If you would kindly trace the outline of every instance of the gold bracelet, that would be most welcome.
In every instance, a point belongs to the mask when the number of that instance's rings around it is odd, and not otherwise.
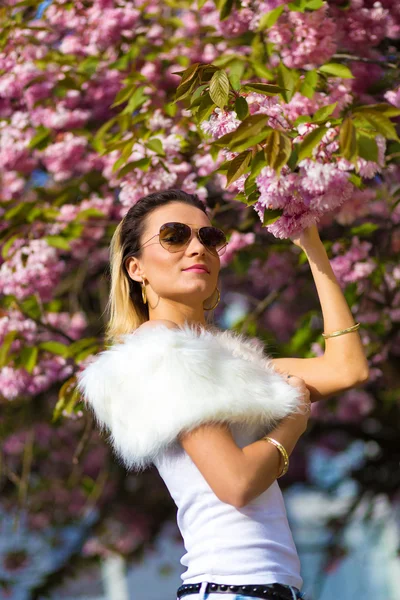
[[[334,337],[353,331],[357,330],[360,326],[360,324],[359,322],[354,325],[346,329],[336,331],[329,334],[322,333],[322,336],[325,338]]]
[[[283,445],[278,442],[274,439],[268,436],[264,436],[262,439],[267,441],[271,443],[277,447],[279,451],[282,456],[284,463],[284,465],[281,472],[278,476],[277,478],[279,478],[286,474],[288,470],[289,466],[289,457],[286,450],[283,446]]]

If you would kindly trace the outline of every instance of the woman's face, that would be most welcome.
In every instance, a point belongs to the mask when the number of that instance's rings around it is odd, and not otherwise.
[[[155,304],[159,297],[192,306],[201,306],[204,301],[213,295],[217,284],[220,267],[220,259],[217,253],[213,253],[204,247],[193,230],[190,240],[186,246],[177,252],[170,252],[160,245],[158,233],[161,225],[172,221],[184,223],[195,229],[212,225],[208,217],[202,210],[178,201],[157,208],[148,216],[146,227],[141,239],[142,255],[140,259],[133,257],[127,260],[126,264],[129,275],[136,281],[142,283],[142,276],[145,280],[147,295],[151,305]],[[205,264],[208,269],[209,273],[201,273],[183,270],[197,263]]]

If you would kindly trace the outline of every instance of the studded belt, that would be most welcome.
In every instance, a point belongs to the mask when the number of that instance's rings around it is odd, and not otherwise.
[[[221,584],[209,582],[206,587],[205,593],[235,593],[247,596],[262,598],[266,600],[293,600],[293,594],[288,588],[278,583],[271,584],[245,585],[235,585]],[[188,594],[198,593],[201,588],[201,583],[197,583],[195,584],[182,584],[177,591],[177,598],[180,598]]]

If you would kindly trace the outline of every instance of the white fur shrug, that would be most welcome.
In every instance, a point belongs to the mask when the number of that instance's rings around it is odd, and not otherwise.
[[[176,442],[178,434],[207,422],[243,423],[264,426],[266,433],[272,430],[282,418],[299,409],[300,392],[275,371],[259,339],[230,331],[199,329],[186,322],[182,327],[172,329],[163,324],[150,328],[143,328],[123,336],[122,341],[99,353],[94,359],[78,376],[78,388],[84,399],[92,408],[100,428],[109,430],[113,449],[128,469],[142,470],[151,464],[157,455]]]

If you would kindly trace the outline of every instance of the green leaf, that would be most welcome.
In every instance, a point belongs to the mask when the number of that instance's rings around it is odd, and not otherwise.
[[[350,235],[355,236],[367,237],[371,235],[372,233],[378,229],[379,229],[379,225],[378,225],[374,223],[368,222],[361,224],[361,225],[350,228],[350,232],[349,230]]]
[[[96,71],[97,68],[100,61],[100,57],[90,56],[82,61],[78,66],[77,71],[78,73],[82,73],[90,75],[93,75]]]
[[[339,135],[339,143],[340,151],[346,160],[352,161],[356,158],[357,154],[357,148],[356,131],[353,123],[351,118],[346,118],[343,122],[340,128]]]
[[[180,84],[181,85],[189,81],[194,79],[196,74],[199,69],[200,63],[195,63],[191,65],[188,68],[181,72],[174,72],[174,74],[181,75],[182,75],[181,81]]]
[[[363,186],[362,178],[358,175],[355,173],[353,172],[349,174],[348,181],[358,188],[361,189]]]
[[[353,109],[353,114],[362,113],[366,111],[368,112],[372,110],[377,111],[383,114],[388,117],[400,116],[400,109],[399,109],[392,105],[387,103],[379,103],[377,104],[373,104],[362,106],[357,107]]]
[[[113,108],[127,101],[131,96],[134,92],[136,87],[136,82],[135,84],[127,86],[121,89],[116,96],[114,102],[111,106],[111,108]]]
[[[199,105],[201,101],[202,95],[203,90],[208,87],[206,83],[202,85],[197,87],[195,91],[193,93],[190,100],[190,108],[192,111],[193,107],[194,107]],[[176,106],[176,104],[173,105]]]
[[[255,59],[251,60],[249,57],[249,60],[256,75],[269,81],[270,81],[274,79],[274,75],[272,71],[266,67],[266,66],[259,62],[259,60]]]
[[[312,71],[307,71],[302,82],[299,90],[301,94],[308,98],[313,98],[316,88],[318,84],[319,78],[318,72],[315,70],[310,70]]]
[[[177,89],[175,94],[174,101],[177,102],[182,100],[191,95],[196,88],[199,83],[199,77],[197,72],[196,76],[192,79],[186,81],[180,84]]]
[[[91,217],[93,217],[98,218],[96,217],[104,218],[104,213],[100,210],[96,208],[92,207],[92,208],[85,209],[77,213],[75,220],[86,220]]]
[[[262,31],[271,27],[275,24],[284,10],[284,4],[275,8],[267,13],[262,15],[260,19],[259,24],[256,31]]]
[[[256,91],[256,92],[270,96],[276,95],[285,91],[283,88],[277,85],[270,84],[250,83],[242,86],[244,90]]]
[[[263,220],[263,226],[266,226],[272,224],[281,217],[283,213],[283,209],[267,209],[264,211]]]
[[[350,69],[346,66],[340,63],[330,62],[332,63],[327,63],[319,67],[319,71],[323,73],[334,76],[344,78],[354,78]]]
[[[328,118],[334,111],[337,105],[337,101],[335,103],[324,106],[317,110],[314,115],[312,119],[312,122],[318,123],[325,122]]]
[[[236,145],[240,142],[244,142],[251,136],[259,133],[262,128],[266,126],[270,116],[263,114],[255,114],[248,117],[243,121],[241,123],[235,131],[229,133],[214,141],[213,145],[222,146],[227,146]]]
[[[0,346],[0,368],[3,368],[8,362],[8,354],[12,343],[16,337],[18,333],[15,329],[7,332],[4,337]]]
[[[259,190],[257,189],[256,189],[246,198],[244,199],[244,203],[249,206],[250,206],[256,203],[258,200],[261,194]]]
[[[313,150],[321,140],[325,134],[327,130],[325,126],[319,126],[308,134],[298,146],[297,145],[298,162],[302,161],[302,160],[311,156]]]
[[[74,357],[77,353],[81,352],[82,350],[92,346],[97,343],[97,338],[91,337],[89,338],[83,338],[71,343],[69,346],[69,355],[70,357]]]
[[[285,102],[289,102],[292,98],[295,92],[297,84],[300,78],[300,74],[297,70],[288,68],[281,62],[278,67],[277,73],[278,83],[280,87],[284,89],[284,90],[281,94]]]
[[[263,129],[255,135],[249,137],[243,141],[243,140],[236,142],[232,142],[229,147],[231,151],[241,152],[260,143],[264,141],[268,135],[271,129],[272,128],[268,127]]]
[[[243,75],[245,69],[245,65],[243,61],[238,59],[234,59],[229,65],[229,80],[232,86],[235,91],[239,91],[241,88],[241,79]]]
[[[100,127],[96,133],[92,141],[92,145],[96,151],[101,152],[105,149],[104,140],[105,135],[110,128],[114,125],[117,119],[114,117],[109,120]]]
[[[376,140],[358,133],[357,137],[357,141],[358,155],[362,158],[369,161],[378,162],[378,149],[377,145]]]
[[[246,195],[249,196],[255,191],[257,190],[257,186],[254,176],[253,178],[251,174],[245,179],[244,190]]]
[[[128,163],[123,167],[119,170],[118,175],[121,179],[123,177],[134,169],[139,168],[144,171],[147,171],[151,163],[151,158],[149,157],[144,157],[144,158],[133,161]]]
[[[28,149],[32,149],[36,148],[41,149],[46,148],[50,141],[51,129],[41,126],[37,127],[37,132],[34,136],[30,141],[28,145]]]
[[[382,112],[371,110],[365,110],[362,114],[363,116],[377,132],[381,133],[385,138],[400,141],[396,131],[395,125],[391,122],[389,118],[385,116]]]
[[[251,167],[251,173],[250,177],[252,178],[256,178],[257,176],[266,165],[264,149],[263,149],[259,151],[258,151],[252,160]]]
[[[235,0],[223,0],[222,5],[220,9],[220,13],[219,17],[220,21],[222,21],[228,17],[231,13],[233,6]]]
[[[245,151],[240,154],[234,158],[231,162],[227,172],[227,181],[226,185],[227,187],[247,171],[251,160],[251,151]]]
[[[12,236],[3,244],[1,252],[2,257],[5,261],[8,257],[8,254],[9,250],[14,242],[16,240],[20,238],[20,234],[16,234]]]
[[[122,112],[122,114],[130,114],[136,111],[136,109],[140,107],[148,98],[148,97],[144,92],[145,87],[143,86],[136,89],[132,96],[131,96],[127,105]]]
[[[228,102],[229,92],[229,80],[226,72],[222,70],[219,70],[214,73],[210,82],[210,91],[209,89],[210,96],[213,101],[219,108],[223,109]]]
[[[264,149],[265,159],[268,165],[274,169],[278,173],[287,162],[290,156],[292,149],[292,144],[290,139],[280,131],[274,130],[269,133]]]
[[[78,389],[76,385],[76,377],[72,376],[62,385],[59,391],[59,396],[53,412],[52,419],[53,423],[58,420],[61,416],[63,411],[65,411],[69,414],[71,414],[75,406],[80,400],[80,394]]]
[[[42,313],[41,308],[35,295],[32,295],[20,302],[20,306],[23,313],[27,316],[35,320],[40,319]]]
[[[148,141],[145,145],[147,148],[155,152],[160,155],[165,157],[166,155],[164,150],[162,144],[161,140],[158,138],[153,138]]]
[[[299,12],[305,12],[305,10],[317,10],[323,7],[325,3],[323,0],[293,0],[288,6],[289,10]]]
[[[45,351],[68,358],[69,356],[69,347],[61,342],[53,341],[46,341],[42,342],[39,342],[38,345],[39,348]]]
[[[200,103],[199,108],[196,114],[197,124],[207,119],[213,111],[215,109],[216,105],[211,98],[208,92],[203,95]]]
[[[235,103],[235,111],[239,119],[243,121],[248,115],[249,117],[249,111],[248,104],[245,98],[241,96],[240,96],[236,98]]]
[[[28,373],[32,373],[33,369],[37,363],[37,359],[39,350],[37,346],[30,347],[26,346],[27,347],[23,347],[19,354],[19,361],[21,365],[25,368]]]
[[[71,249],[70,246],[69,242],[63,237],[59,235],[49,235],[44,238],[49,245],[56,248],[63,250],[67,250],[67,251]]]

